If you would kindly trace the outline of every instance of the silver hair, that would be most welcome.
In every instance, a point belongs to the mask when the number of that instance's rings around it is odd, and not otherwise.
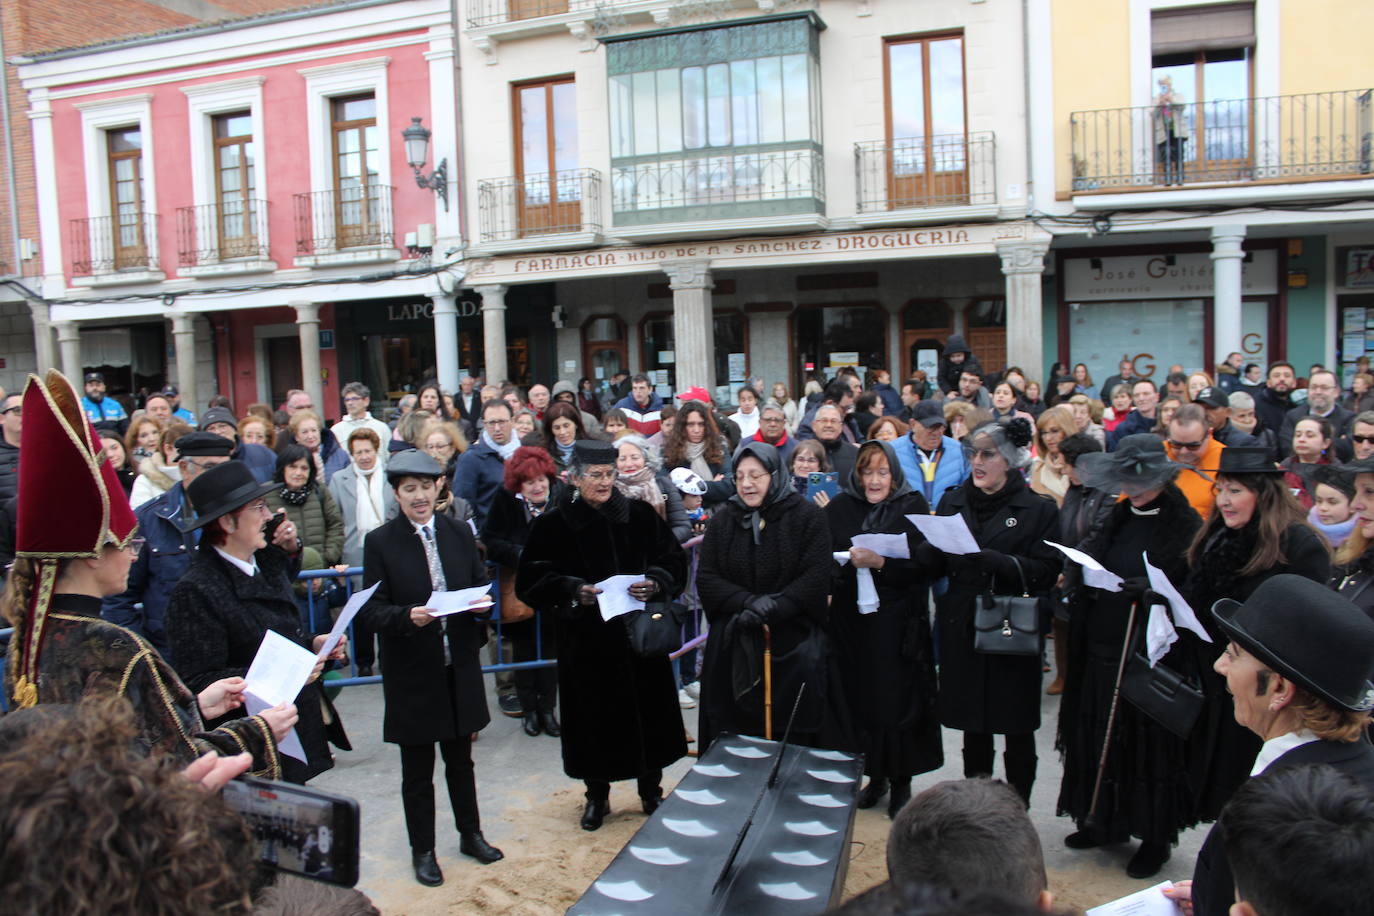
[[[621,435],[614,443],[618,451],[623,446],[627,444],[637,447],[643,454],[646,464],[656,473],[662,469],[662,460],[658,450],[654,448],[644,436],[636,433]]]
[[[1241,391],[1232,392],[1228,397],[1228,401],[1231,408],[1245,410],[1255,408],[1255,402],[1253,396],[1247,392]]]
[[[994,445],[1007,461],[1010,469],[1019,470],[1028,467],[1032,461],[1032,455],[1029,446],[1017,446],[1008,439],[1005,425],[997,421],[992,421],[981,425],[968,434],[964,441],[967,456],[969,449],[973,448],[976,439],[985,436],[993,440]]]

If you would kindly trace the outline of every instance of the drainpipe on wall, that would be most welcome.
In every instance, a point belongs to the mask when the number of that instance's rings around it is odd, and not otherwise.
[[[20,247],[20,223],[18,210],[17,191],[14,163],[14,153],[9,94],[9,77],[5,55],[3,31],[3,21],[0,21],[0,115],[3,119],[3,140],[6,165],[6,184],[10,213],[10,226],[13,263],[11,272],[16,275],[22,274]]]
[[[449,3],[451,26],[453,32],[454,52],[452,57],[455,85],[455,134],[456,140],[454,178],[456,191],[455,196],[458,207],[458,222],[460,238],[465,257],[468,242],[465,170],[465,132],[462,118],[463,104],[462,68],[461,63],[461,39],[459,5],[456,1]]]

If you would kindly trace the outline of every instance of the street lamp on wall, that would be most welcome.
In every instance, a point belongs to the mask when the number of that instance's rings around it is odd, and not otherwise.
[[[422,188],[433,190],[442,201],[446,212],[448,211],[447,171],[447,159],[443,159],[429,176],[424,175],[422,169],[428,158],[428,149],[431,131],[422,126],[422,117],[412,117],[412,124],[401,131],[404,142],[407,161],[414,171],[417,185]]]

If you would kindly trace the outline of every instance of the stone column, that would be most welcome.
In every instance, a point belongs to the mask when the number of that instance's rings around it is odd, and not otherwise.
[[[41,377],[48,369],[57,367],[57,358],[49,307],[46,302],[30,299],[28,305],[31,313],[35,343],[35,353],[36,357],[35,372]]]
[[[1004,274],[1007,311],[1006,339],[1007,365],[1021,367],[1028,379],[1043,378],[1042,282],[1045,256],[1049,243],[1018,241],[997,244]],[[989,370],[997,367],[985,366]]]
[[[439,383],[444,390],[455,393],[459,390],[458,351],[459,346],[457,318],[456,296],[439,294],[432,295],[436,368]]]
[[[317,412],[324,417],[323,392],[321,380],[321,369],[319,339],[319,307],[317,303],[304,301],[288,303],[296,312],[301,354],[302,378],[302,389],[310,395]]]
[[[79,331],[76,321],[59,321],[55,323],[62,371],[78,390],[82,391],[83,378]]]
[[[507,362],[505,317],[506,313],[505,295],[508,289],[507,285],[485,285],[475,287],[482,300],[483,330],[486,384],[496,385],[507,378],[508,367]]]
[[[676,391],[698,386],[703,387],[714,397],[715,385],[714,339],[711,291],[713,287],[708,261],[684,259],[661,261],[661,266],[668,275],[673,294]]]
[[[201,404],[197,393],[194,315],[181,312],[172,312],[171,319],[177,368],[176,381],[182,404],[187,409],[198,416],[203,412],[205,406]]]
[[[1242,349],[1242,276],[1244,253],[1242,246],[1246,232],[1246,226],[1215,226],[1211,232],[1214,292],[1213,321],[1213,364],[1221,364],[1230,352]]]

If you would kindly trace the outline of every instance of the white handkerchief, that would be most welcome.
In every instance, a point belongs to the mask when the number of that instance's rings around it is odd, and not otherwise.
[[[910,559],[909,544],[906,534],[869,533],[856,535],[851,540],[851,546],[867,549],[885,558],[900,559]]]
[[[1194,632],[1200,638],[1209,643],[1214,642],[1198,619],[1192,608],[1175,587],[1164,572],[1150,564],[1148,556],[1144,555],[1147,574],[1153,590],[1168,599],[1175,623]]]
[[[879,601],[872,575],[872,570],[868,568],[857,568],[857,601],[859,614],[870,614],[876,612],[879,607]]]
[[[940,516],[913,515],[905,516],[926,538],[935,547],[945,553],[958,555],[977,553],[981,550],[962,515]]]
[[[491,583],[449,591],[433,591],[424,605],[435,618],[463,612],[479,611],[492,606],[494,602],[490,595]]]
[[[603,592],[598,596],[598,602],[603,619],[608,621],[612,618],[645,608],[645,602],[633,598],[628,591],[629,587],[637,582],[644,581],[644,575],[616,575],[594,584]]]
[[[1147,653],[1150,667],[1153,668],[1167,653],[1170,647],[1178,638],[1176,629],[1162,605],[1155,604],[1151,606],[1146,628]]]
[[[850,560],[850,555],[848,551],[834,551],[832,554],[834,560],[842,566],[847,564]]]

